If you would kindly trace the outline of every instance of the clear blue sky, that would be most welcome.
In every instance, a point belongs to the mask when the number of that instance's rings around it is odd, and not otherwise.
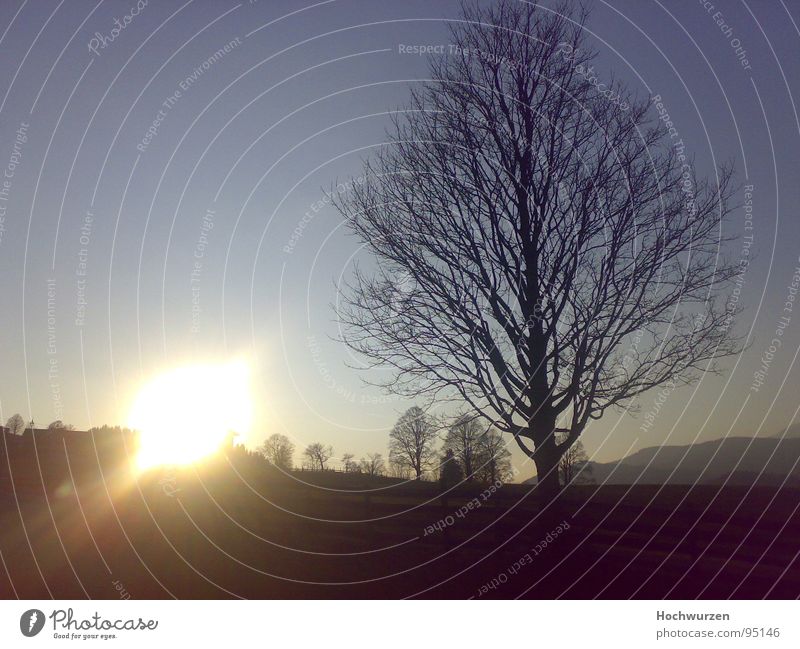
[[[399,413],[410,405],[364,387],[347,350],[333,340],[336,286],[366,254],[343,231],[338,213],[322,201],[323,189],[359,173],[360,160],[385,139],[389,112],[403,105],[410,86],[427,75],[425,59],[398,52],[401,44],[448,44],[447,21],[459,17],[457,2],[368,0],[225,2],[150,2],[137,9],[135,0],[76,2],[43,1],[0,4],[0,168],[0,264],[3,313],[0,400],[3,420],[17,411],[41,424],[60,417],[78,427],[123,422],[138,384],[163,368],[245,354],[253,358],[259,406],[251,444],[274,432],[287,432],[299,446],[317,440],[332,444],[338,453],[386,452],[387,432]],[[746,310],[735,326],[745,334],[752,328],[750,350],[727,363],[730,371],[669,395],[649,431],[640,431],[641,418],[614,412],[585,433],[586,448],[601,462],[659,442],[684,443],[731,434],[773,434],[792,421],[797,404],[800,304],[792,315],[759,393],[751,390],[754,372],[774,336],[800,255],[798,156],[800,138],[796,100],[800,54],[798,5],[778,2],[642,2],[596,2],[589,36],[599,50],[597,78],[621,77],[643,96],[659,94],[700,170],[712,174],[714,164],[734,160],[740,182],[753,185],[753,248],[758,256],[747,272],[740,301]],[[744,234],[744,209],[731,219],[731,234]],[[642,414],[652,409],[654,394],[641,399]],[[523,478],[534,471],[520,464]]]

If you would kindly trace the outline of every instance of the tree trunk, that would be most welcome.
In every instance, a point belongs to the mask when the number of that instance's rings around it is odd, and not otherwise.
[[[540,502],[542,506],[551,504],[556,499],[559,494],[561,489],[558,471],[558,466],[559,460],[555,444],[546,443],[541,446],[537,447],[533,457],[537,471],[537,487],[536,491]]]
[[[536,419],[532,421],[531,431],[535,446],[533,457],[537,470],[537,493],[541,506],[551,505],[560,493],[559,462],[561,458],[558,449],[555,436],[556,418],[551,413],[540,411]]]

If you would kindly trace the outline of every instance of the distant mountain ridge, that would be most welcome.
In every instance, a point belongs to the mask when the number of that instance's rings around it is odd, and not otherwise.
[[[616,462],[602,463],[591,462],[593,477],[598,484],[723,484],[727,478],[728,484],[754,484],[800,486],[800,436],[790,429],[791,436],[781,437],[729,437],[690,445],[649,447],[640,450]]]
[[[770,437],[777,438],[800,438],[800,423],[798,423],[785,428]]]

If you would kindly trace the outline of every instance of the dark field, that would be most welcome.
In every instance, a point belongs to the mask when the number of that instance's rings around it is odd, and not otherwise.
[[[151,474],[136,481],[119,459],[122,448],[119,440],[64,442],[42,449],[4,449],[0,477],[0,547],[4,564],[0,572],[0,594],[4,598],[409,598],[764,598],[796,598],[800,593],[800,491],[767,487],[591,486],[567,489],[558,505],[540,514],[534,489],[526,485],[506,485],[492,493],[485,486],[467,485],[442,494],[437,483],[417,483],[331,472],[282,475],[239,449],[195,469]]]

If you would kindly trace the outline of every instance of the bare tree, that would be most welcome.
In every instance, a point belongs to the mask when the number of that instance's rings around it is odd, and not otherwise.
[[[461,467],[466,481],[471,481],[477,477],[476,473],[482,463],[480,439],[486,431],[486,427],[475,415],[460,415],[449,428],[444,443],[445,448],[452,450]]]
[[[8,428],[10,433],[14,435],[22,435],[26,427],[24,420],[21,415],[17,413],[13,415],[7,420],[6,424],[6,428]]]
[[[295,446],[288,437],[282,434],[275,433],[268,437],[262,445],[257,450],[262,455],[271,463],[276,467],[286,471],[293,469],[293,458],[295,450]]]
[[[373,453],[368,455],[360,460],[360,466],[361,472],[371,476],[377,476],[382,475],[385,471],[385,463],[382,454],[378,453]]]
[[[326,446],[320,443],[312,443],[307,446],[303,453],[303,454],[307,459],[310,470],[326,471],[326,464],[333,455],[333,449],[330,445]]]
[[[358,472],[359,468],[358,462],[356,462],[354,454],[350,453],[342,454],[342,464],[344,471],[350,473],[354,472]]]
[[[390,461],[395,464],[406,464],[415,476],[419,480],[424,472],[435,458],[435,453],[433,445],[437,439],[437,428],[434,421],[419,407],[415,406],[408,409],[399,419],[390,433],[389,455]]]
[[[452,29],[453,55],[431,59],[431,81],[412,91],[409,110],[395,120],[390,143],[365,165],[364,178],[350,193],[331,197],[349,227],[375,256],[375,271],[358,270],[344,291],[339,312],[346,342],[373,366],[392,369],[379,384],[401,395],[464,401],[513,439],[536,464],[540,497],[549,502],[559,492],[558,461],[591,421],[664,383],[687,384],[705,371],[718,371],[713,359],[734,353],[740,345],[729,329],[735,313],[724,297],[739,267],[726,261],[721,250],[730,240],[722,227],[733,191],[730,168],[718,169],[713,183],[697,177],[691,159],[669,139],[647,100],[635,98],[615,80],[602,95],[586,73],[595,55],[584,41],[585,11],[567,3],[553,11],[532,3],[502,0],[465,8],[465,19]]]
[[[511,455],[501,434],[492,427],[487,430],[479,439],[479,465],[477,469],[479,479],[483,482],[493,484],[497,482],[507,482],[513,475],[511,460]]]
[[[593,482],[592,469],[588,457],[581,441],[577,441],[563,453],[559,462],[559,471],[561,482],[564,486],[575,484]]]

